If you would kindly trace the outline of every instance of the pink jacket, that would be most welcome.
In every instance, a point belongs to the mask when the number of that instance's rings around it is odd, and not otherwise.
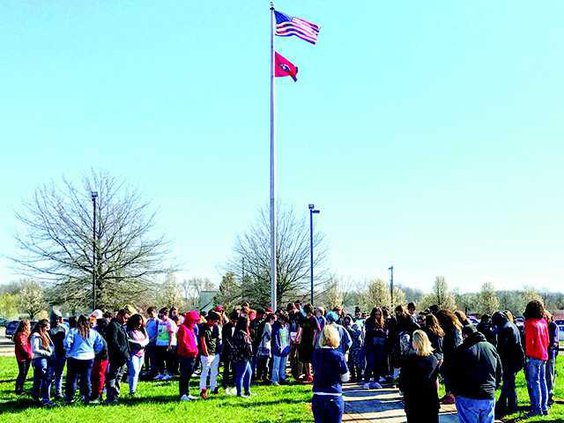
[[[194,328],[197,323],[200,319],[200,314],[196,311],[191,311],[186,313],[184,323],[179,328],[177,334],[177,355],[180,357],[195,358],[198,354],[198,346]]]

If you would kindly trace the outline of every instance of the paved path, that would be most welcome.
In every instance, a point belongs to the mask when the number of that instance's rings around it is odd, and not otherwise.
[[[364,422],[401,423],[407,422],[398,388],[388,388],[367,390],[356,384],[345,384],[343,388],[345,403],[345,414],[343,418],[343,422]],[[454,405],[446,406],[442,405],[440,413],[440,423],[458,423],[457,413]]]

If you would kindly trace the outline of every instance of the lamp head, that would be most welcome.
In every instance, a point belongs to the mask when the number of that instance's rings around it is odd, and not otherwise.
[[[315,205],[313,204],[309,204],[308,207],[310,210],[314,209],[315,207]]]

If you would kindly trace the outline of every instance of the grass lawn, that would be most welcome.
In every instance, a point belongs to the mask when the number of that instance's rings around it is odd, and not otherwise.
[[[541,416],[528,419],[522,419],[522,416],[529,411],[529,398],[525,379],[523,371],[519,373],[516,382],[520,411],[516,414],[508,416],[503,420],[506,422],[549,422],[560,423],[564,422],[564,357],[562,354],[557,357],[557,378],[554,395],[555,403],[551,408],[548,416]]]
[[[250,399],[239,398],[221,393],[205,401],[178,402],[178,384],[176,380],[168,382],[140,382],[137,398],[128,398],[127,394],[122,397],[120,405],[115,406],[93,405],[85,406],[81,404],[69,406],[62,406],[49,409],[37,407],[26,394],[20,398],[13,393],[14,385],[17,374],[17,365],[14,357],[0,357],[0,422],[19,423],[40,423],[44,422],[55,423],[96,422],[143,423],[180,422],[267,422],[312,422],[313,418],[310,410],[311,386],[291,385],[275,387],[267,386],[252,386],[253,395]],[[192,378],[191,392],[194,396],[198,389],[196,381],[200,378]],[[31,389],[31,381],[29,377],[25,389]],[[123,383],[122,392],[127,393],[127,383]]]
[[[311,386],[293,385],[275,387],[267,386],[254,386],[252,390],[254,395],[248,400],[222,394],[211,396],[209,400],[179,403],[178,398],[178,382],[140,382],[138,389],[138,397],[134,398],[122,397],[121,404],[116,406],[90,405],[61,406],[51,409],[38,408],[28,396],[17,397],[13,392],[17,366],[14,357],[0,357],[0,422],[19,423],[32,423],[117,422],[121,423],[201,422],[312,422],[313,418],[310,410]],[[504,419],[505,422],[564,422],[564,357],[560,355],[557,364],[558,377],[555,393],[555,403],[548,416],[531,418],[527,420],[521,418],[529,409],[529,400],[523,372],[518,375],[517,384],[520,412]],[[197,378],[192,378],[191,393],[197,394]],[[123,393],[127,392],[127,382],[121,385]],[[31,389],[29,377],[25,389]],[[441,394],[445,391],[441,385]]]

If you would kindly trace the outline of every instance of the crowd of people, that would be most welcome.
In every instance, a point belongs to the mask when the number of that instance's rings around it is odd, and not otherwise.
[[[138,380],[178,381],[178,397],[180,401],[204,400],[219,393],[221,388],[226,394],[250,397],[252,383],[263,383],[275,386],[289,382],[288,372],[296,382],[313,385],[312,408],[316,422],[340,422],[343,412],[342,383],[350,380],[370,389],[379,389],[385,384],[398,384],[402,393],[408,422],[438,422],[440,402],[455,404],[461,422],[494,422],[494,415],[499,416],[517,412],[516,373],[525,368],[531,406],[530,415],[547,414],[553,400],[555,359],[558,352],[558,329],[540,301],[531,301],[526,307],[524,329],[517,329],[510,311],[499,311],[490,316],[485,315],[475,327],[461,310],[454,312],[434,306],[419,313],[414,303],[397,306],[392,313],[385,307],[374,307],[367,316],[358,306],[351,315],[338,306],[330,311],[297,301],[275,311],[268,308],[251,308],[248,302],[227,311],[220,305],[205,313],[193,310],[181,314],[177,308],[147,308],[145,316],[128,308],[113,313],[98,311],[65,320],[59,312],[53,311],[50,320],[41,320],[31,329],[29,320],[22,320],[14,336],[16,359],[20,368],[14,392],[22,395],[29,368],[33,368],[32,398],[44,406],[55,406],[53,399],[62,399],[67,404],[74,403],[78,383],[81,402],[116,404],[120,399],[122,378],[127,374],[130,396],[137,395]],[[195,396],[190,393],[190,380],[194,374],[199,374],[199,392]],[[446,395],[440,400],[438,395],[439,379],[445,383]],[[501,394],[496,404],[495,391],[501,385]],[[67,380],[63,388],[64,368]]]

